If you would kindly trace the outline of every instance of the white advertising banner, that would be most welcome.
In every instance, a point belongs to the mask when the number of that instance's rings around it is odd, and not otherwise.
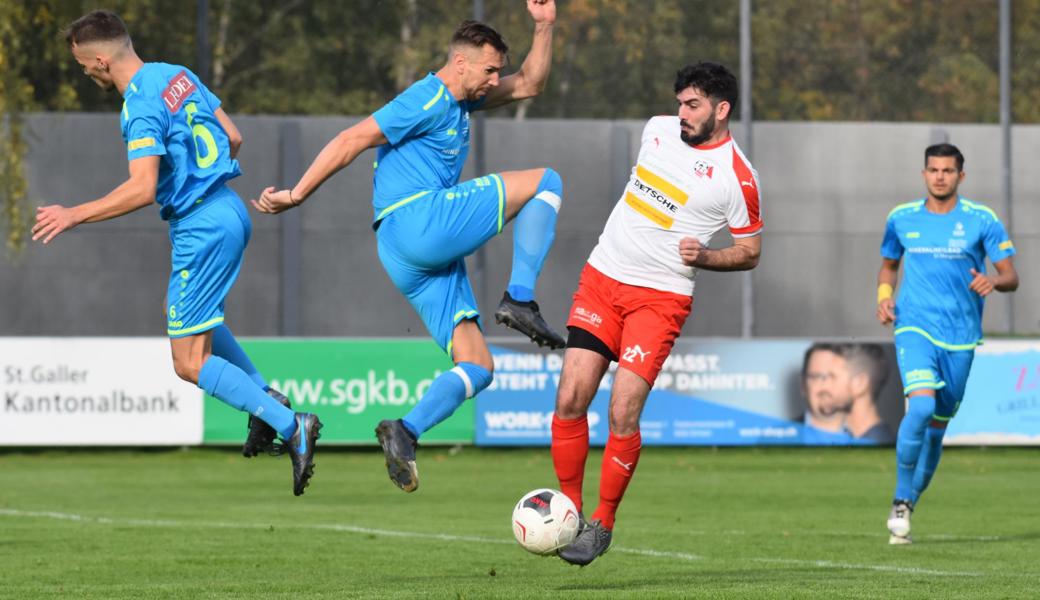
[[[0,446],[35,445],[191,445],[202,443],[203,402],[201,389],[179,379],[173,369],[168,338],[45,338],[0,338]]]

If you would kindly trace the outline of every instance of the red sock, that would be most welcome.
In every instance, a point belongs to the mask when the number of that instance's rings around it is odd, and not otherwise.
[[[562,419],[554,413],[552,423],[552,438],[551,453],[556,474],[560,484],[561,491],[573,501],[580,512],[582,508],[582,487],[585,464],[589,449],[589,431],[586,415],[575,419]]]
[[[591,520],[600,520],[605,529],[612,530],[615,522],[615,514],[638,463],[641,447],[641,436],[639,431],[628,436],[620,437],[611,432],[605,448],[601,470],[600,493],[600,502]]]

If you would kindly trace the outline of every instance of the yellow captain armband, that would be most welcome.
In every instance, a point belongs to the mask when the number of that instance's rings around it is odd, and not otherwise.
[[[879,304],[883,301],[892,298],[894,290],[893,286],[887,283],[883,283],[878,286],[877,291],[877,303]]]

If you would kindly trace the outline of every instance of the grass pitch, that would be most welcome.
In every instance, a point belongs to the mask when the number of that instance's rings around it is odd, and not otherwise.
[[[1040,453],[1035,449],[947,449],[934,482],[913,517],[914,546],[888,546],[885,521],[894,480],[894,452],[890,449],[645,449],[620,512],[612,550],[585,569],[525,553],[511,540],[510,515],[514,501],[531,488],[555,485],[549,450],[419,449],[420,489],[409,496],[391,486],[378,451],[320,451],[315,478],[304,497],[292,497],[288,457],[243,459],[230,449],[152,451],[6,451],[0,454],[0,597],[153,598],[387,598],[722,598],[1035,597],[1040,583],[1040,520],[1036,510],[1040,489]],[[588,510],[594,507],[600,452],[590,454],[585,497]]]

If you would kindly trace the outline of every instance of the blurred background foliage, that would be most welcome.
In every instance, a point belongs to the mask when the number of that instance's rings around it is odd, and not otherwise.
[[[754,114],[757,120],[996,122],[998,118],[998,31],[996,2],[903,0],[772,0],[753,3]],[[284,114],[368,114],[445,59],[447,41],[457,24],[473,14],[472,0],[355,0],[348,2],[289,0],[209,0],[209,84],[233,112]],[[547,91],[534,102],[510,107],[503,114],[522,117],[591,118],[638,118],[672,110],[671,84],[676,69],[686,63],[706,59],[721,61],[738,71],[738,0],[560,0],[553,70]],[[94,3],[65,0],[0,0],[3,21],[4,95],[16,94],[14,109],[109,111],[119,104],[78,72],[60,37],[61,27],[93,7]],[[195,2],[112,0],[107,5],[125,18],[142,59],[185,64],[197,71]],[[1016,122],[1040,122],[1040,71],[1034,67],[1040,46],[1040,0],[1013,1],[1013,110]],[[511,68],[519,65],[529,48],[532,26],[522,0],[484,0],[485,20],[500,30],[511,47]],[[28,98],[17,91],[28,87]]]
[[[203,73],[230,113],[361,115],[371,113],[413,81],[444,63],[451,31],[473,13],[473,0],[208,0],[207,64],[199,66],[196,33],[199,2],[162,2],[155,0],[111,0],[106,5],[126,20],[138,52],[144,60],[178,63]],[[771,0],[752,2],[754,119],[760,120],[893,121],[996,123],[999,118],[997,1],[967,0]],[[739,74],[739,0],[559,0],[552,75],[541,97],[499,109],[493,116],[530,118],[641,119],[675,110],[671,84],[678,67],[699,60],[719,60]],[[23,246],[29,219],[22,162],[26,147],[20,115],[30,111],[116,111],[120,102],[81,74],[61,38],[61,28],[97,5],[75,0],[0,0],[0,227],[9,249]],[[1040,123],[1040,0],[1012,0],[1012,112],[1015,123]],[[530,45],[532,24],[521,0],[484,0],[485,21],[500,30],[511,47],[509,71],[520,65]]]

